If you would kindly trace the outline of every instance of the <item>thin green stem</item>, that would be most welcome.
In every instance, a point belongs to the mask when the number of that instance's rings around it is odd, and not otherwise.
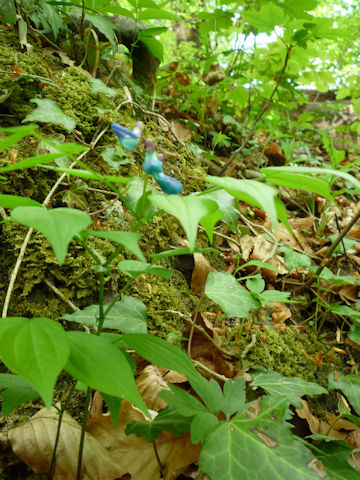
[[[75,388],[75,384],[74,381],[70,389],[64,402],[61,403],[61,407],[59,412],[59,416],[56,435],[53,451],[49,470],[49,475],[51,479],[53,477],[56,459],[56,453],[60,437],[60,432],[63,415],[65,411],[71,397],[74,389]]]
[[[82,476],[82,463],[83,453],[85,438],[86,429],[86,425],[88,414],[88,410],[90,402],[91,393],[91,389],[88,387],[87,389],[85,403],[84,407],[84,411],[81,430],[79,446],[78,457],[77,469],[76,480],[81,480]]]
[[[133,277],[132,279],[128,281],[125,285],[118,293],[112,301],[107,307],[104,313],[104,318],[105,318],[121,296],[129,287],[134,281]]]

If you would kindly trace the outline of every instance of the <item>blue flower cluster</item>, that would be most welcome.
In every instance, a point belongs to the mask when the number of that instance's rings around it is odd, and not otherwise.
[[[178,180],[163,173],[163,166],[164,156],[161,154],[157,156],[154,145],[151,139],[147,139],[145,143],[145,160],[142,166],[145,172],[153,176],[153,177],[162,190],[167,194],[178,194],[182,192],[184,186]],[[125,149],[132,151],[135,149],[139,142],[143,126],[142,122],[138,122],[132,131],[122,126],[117,123],[113,123],[111,126],[113,130]]]

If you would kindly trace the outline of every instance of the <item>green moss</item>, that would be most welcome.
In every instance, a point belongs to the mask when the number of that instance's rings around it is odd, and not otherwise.
[[[343,360],[340,355],[335,354],[331,346],[325,339],[318,339],[312,330],[302,331],[290,327],[283,331],[265,325],[262,330],[259,329],[253,330],[255,337],[255,342],[246,355],[245,360],[265,367],[276,371],[284,376],[293,377],[301,377],[308,381],[315,382],[326,387],[328,373],[338,367],[343,366]],[[229,334],[228,339],[230,345],[240,344],[242,351],[247,346],[251,339],[246,340],[239,327],[235,327]],[[322,356],[322,361],[316,362],[319,354]],[[240,342],[235,341],[235,338],[239,338],[240,334]]]

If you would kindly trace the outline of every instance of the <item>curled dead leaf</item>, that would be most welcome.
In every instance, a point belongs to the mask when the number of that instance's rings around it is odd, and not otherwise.
[[[56,434],[59,416],[57,410],[53,407],[49,409],[44,408],[38,412],[26,423],[9,431],[8,438],[14,451],[35,473],[48,473],[49,471]],[[77,459],[80,437],[80,425],[65,412],[61,426],[60,437],[56,457],[56,461],[53,480],[76,480]],[[121,475],[121,469],[112,459],[104,447],[90,435],[86,433],[83,457],[83,480],[114,480]]]
[[[129,472],[134,480],[160,480],[164,477],[168,480],[175,480],[177,476],[184,472],[188,466],[198,460],[200,454],[201,444],[195,445],[191,443],[189,433],[177,436],[164,431],[156,440],[156,446],[163,469],[163,476],[161,476],[159,465],[154,453],[154,447],[142,437],[138,437],[134,434],[126,435],[125,430],[127,424],[132,420],[145,421],[143,414],[127,402],[123,400],[116,429],[113,426],[111,420],[107,415],[88,420],[87,430],[108,452],[113,462],[118,465],[121,472],[120,476]]]

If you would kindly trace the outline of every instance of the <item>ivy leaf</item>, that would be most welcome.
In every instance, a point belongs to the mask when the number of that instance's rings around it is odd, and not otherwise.
[[[251,309],[259,308],[261,305],[248,291],[237,282],[233,276],[226,272],[211,272],[208,276],[205,288],[205,293],[210,299],[219,304],[225,314],[229,317],[236,317],[245,318]]]
[[[337,377],[335,378],[334,372],[331,372],[328,377],[328,385],[329,389],[336,389],[342,391],[347,398],[358,415],[360,415],[360,404],[359,400],[360,396],[360,376],[352,374],[347,375],[343,375],[339,372],[337,372]]]
[[[190,430],[191,419],[181,416],[173,406],[169,405],[165,409],[161,410],[152,422],[143,422],[135,421],[129,422],[125,430],[126,435],[133,433],[138,436],[142,436],[146,438],[147,442],[153,442],[163,431],[167,431],[179,436],[183,433]]]
[[[208,474],[210,478],[218,480],[237,480],[241,478],[255,480],[286,480],[320,480],[320,476],[311,469],[314,458],[309,451],[290,433],[291,425],[277,417],[277,410],[281,410],[288,405],[288,399],[278,399],[268,407],[263,407],[256,419],[251,416],[247,417],[245,412],[237,415],[227,422],[222,422],[208,434],[201,451],[199,464],[200,470]]]
[[[336,440],[332,438],[314,434],[310,436],[315,440],[324,440],[319,443],[313,444],[309,444],[309,447],[313,453],[321,462],[332,480],[359,480],[359,474],[348,462],[349,457],[352,455],[352,450],[348,442],[344,440]]]
[[[12,219],[22,224],[40,231],[48,240],[52,247],[60,266],[64,263],[65,258],[69,244],[73,237],[86,228],[91,222],[90,217],[84,212],[69,208],[60,208],[49,210],[43,207],[27,207],[18,207],[13,210],[11,214]]]
[[[268,393],[273,396],[288,398],[289,402],[297,408],[303,408],[302,404],[298,398],[307,395],[319,395],[328,393],[326,389],[316,383],[308,382],[301,378],[295,377],[285,377],[276,372],[256,372],[250,372],[253,379],[251,385],[254,387],[261,387]]]
[[[294,250],[288,245],[283,245],[277,249],[277,252],[281,252],[284,253],[284,261],[288,269],[291,270],[297,267],[309,268],[311,265],[311,260],[308,255],[299,253]]]
[[[69,134],[73,131],[76,126],[76,122],[72,117],[65,115],[55,101],[48,99],[40,99],[34,98],[29,101],[37,104],[36,109],[31,112],[22,122],[26,122],[35,121],[46,123],[52,123],[63,126],[63,127]]]

